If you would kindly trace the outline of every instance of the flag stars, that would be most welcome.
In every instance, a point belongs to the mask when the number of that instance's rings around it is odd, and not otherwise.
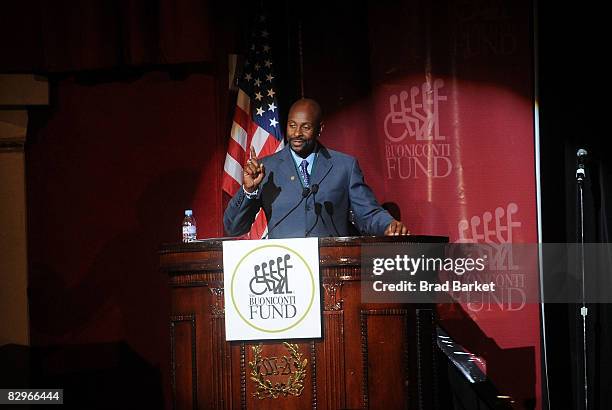
[[[263,97],[261,93],[259,92],[258,91],[255,95],[255,99],[259,101],[261,101]]]
[[[264,67],[270,68],[272,66],[272,62],[269,60],[265,60],[264,65],[266,66]]]
[[[268,111],[270,111],[274,112],[277,107],[275,106],[274,102],[268,105]]]
[[[275,118],[271,118],[273,119],[270,119],[270,126],[275,127],[276,127],[276,126],[278,123]]]
[[[250,81],[252,79],[252,75],[250,73],[246,73],[244,79],[248,81]]]
[[[265,52],[269,52],[270,50],[270,46],[266,44],[263,47],[263,51]]]
[[[266,80],[270,82],[272,82],[272,81],[275,77],[270,74],[266,75]]]
[[[256,110],[256,115],[263,116],[264,112],[264,110],[260,107],[259,106]]]
[[[271,89],[268,89],[267,93],[267,97],[268,96],[273,98],[275,94],[275,92],[272,87]]]
[[[261,67],[259,63],[257,63],[258,64],[255,64],[254,68],[256,69],[254,70],[259,70],[260,68]]]
[[[257,88],[258,87],[261,85],[261,81],[258,77],[257,79],[255,79],[254,84]]]
[[[267,38],[269,34],[266,30],[263,30],[261,33],[261,34],[263,38]]]

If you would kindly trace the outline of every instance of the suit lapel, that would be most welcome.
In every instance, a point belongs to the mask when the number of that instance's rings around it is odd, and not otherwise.
[[[311,176],[311,184],[320,184],[330,172],[333,166],[331,161],[331,157],[328,151],[324,146],[320,145],[319,152],[315,161],[313,174]]]
[[[279,157],[280,163],[278,167],[279,177],[281,178],[278,183],[281,186],[288,186],[295,190],[299,195],[302,191],[302,187],[299,176],[298,176],[294,161],[291,155],[289,145],[286,145],[280,153]]]

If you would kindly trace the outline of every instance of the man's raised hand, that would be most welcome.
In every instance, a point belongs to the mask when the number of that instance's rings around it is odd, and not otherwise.
[[[261,162],[257,157],[255,150],[253,146],[251,146],[250,153],[250,158],[247,162],[244,167],[243,180],[243,186],[246,192],[250,193],[254,192],[262,181],[265,175],[265,171],[264,166]]]

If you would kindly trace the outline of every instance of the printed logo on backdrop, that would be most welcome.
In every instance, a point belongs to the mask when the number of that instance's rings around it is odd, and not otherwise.
[[[500,0],[496,0],[477,3],[472,1],[455,2],[453,9],[454,18],[450,20],[456,23],[456,28],[450,32],[454,33],[452,38],[454,51],[454,55],[458,56],[466,60],[476,57],[489,56],[507,56],[515,54],[518,48],[520,27],[517,23],[517,17],[511,15],[507,2]]]
[[[423,177],[445,178],[451,174],[452,168],[450,157],[450,144],[446,142],[446,137],[440,132],[440,104],[447,100],[447,96],[440,94],[445,82],[441,79],[436,79],[432,82],[425,82],[418,86],[411,87],[409,91],[403,90],[398,93],[389,96],[389,111],[386,116],[383,125],[386,138],[385,155],[388,179],[416,179]]]
[[[480,215],[474,215],[469,219],[463,219],[458,222],[458,231],[459,239],[455,242],[460,243],[484,243],[493,245],[500,244],[513,243],[514,231],[521,227],[522,223],[515,218],[519,208],[515,202],[509,202],[505,208],[497,207],[493,212],[487,211]]]
[[[467,306],[472,311],[498,309],[511,311],[523,309],[527,300],[527,291],[534,290],[526,288],[533,285],[533,275],[525,273],[527,269],[530,273],[534,272],[531,266],[520,266],[532,261],[527,256],[531,255],[533,247],[527,248],[528,245],[512,245],[517,230],[523,225],[516,217],[519,210],[518,204],[511,202],[504,207],[498,207],[493,211],[486,211],[480,215],[474,215],[468,219],[463,219],[458,222],[458,234],[459,238],[455,243],[466,244],[479,244],[473,248],[488,260],[487,271],[467,275],[466,280],[476,279],[495,283],[497,291],[490,293],[481,293],[468,301]],[[477,278],[469,277],[474,274]]]
[[[224,274],[226,290],[226,340],[281,339],[304,337],[320,337],[320,319],[318,253],[318,240],[310,238],[285,240],[281,243],[274,241],[224,241]]]

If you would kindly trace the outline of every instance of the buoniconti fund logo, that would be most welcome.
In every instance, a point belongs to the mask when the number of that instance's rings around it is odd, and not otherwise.
[[[224,270],[226,295],[226,331],[228,340],[253,339],[267,339],[299,337],[320,337],[320,315],[318,265],[318,241],[306,240],[310,246],[305,246],[304,239],[278,241],[236,241],[224,245]],[[310,336],[304,336],[302,331],[311,331]]]
[[[432,81],[428,81],[411,86],[409,90],[405,89],[396,90],[388,95],[388,108],[382,124],[384,129],[385,138],[385,156],[388,179],[445,178],[449,176],[453,170],[450,151],[450,145],[441,129],[440,119],[441,108],[448,98],[443,92],[444,80],[439,78]]]

